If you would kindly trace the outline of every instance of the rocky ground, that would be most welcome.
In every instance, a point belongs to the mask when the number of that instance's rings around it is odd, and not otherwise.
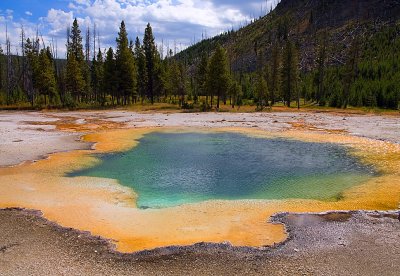
[[[114,251],[106,241],[75,230],[62,228],[42,218],[38,212],[18,209],[1,209],[0,217],[0,275],[399,275],[400,267],[400,224],[397,212],[365,212],[310,214],[281,214],[274,217],[275,221],[285,223],[290,238],[284,243],[265,250],[257,250],[249,248],[233,248],[229,245],[198,244],[190,247],[174,247],[133,254],[121,254]]]

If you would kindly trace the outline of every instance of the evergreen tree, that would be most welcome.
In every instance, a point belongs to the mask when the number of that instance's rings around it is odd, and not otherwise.
[[[160,96],[164,95],[166,83],[165,82],[165,73],[166,75],[165,69],[163,63],[161,59],[160,53],[156,49],[155,56],[155,60],[154,65],[155,63],[154,72],[154,77],[153,82],[154,80],[153,88],[155,97],[159,100],[160,100]]]
[[[166,60],[162,61],[160,55],[158,55],[158,61],[157,63],[158,65],[156,69],[156,76],[155,80],[156,86],[156,92],[158,96],[162,96],[164,97],[164,101],[166,101],[169,92],[167,87],[168,77],[168,63]]]
[[[67,61],[65,73],[65,77],[66,87],[68,95],[74,96],[73,97],[75,102],[79,102],[80,100],[80,96],[84,94],[84,90],[86,86],[85,83],[81,68],[80,63],[76,60],[75,55],[70,55]]]
[[[212,104],[213,96],[216,95],[217,97],[217,110],[220,106],[220,101],[226,94],[229,88],[230,80],[227,57],[226,51],[219,45],[218,45],[215,52],[210,60],[207,77],[207,87],[210,92],[211,96],[211,106]]]
[[[122,97],[122,104],[127,105],[131,100],[136,101],[136,69],[135,65],[134,56],[129,46],[128,40],[128,36],[125,25],[124,21],[122,21],[120,26],[120,30],[118,34],[118,38],[116,40],[117,44],[116,57],[116,65],[118,84],[118,92]],[[118,96],[117,102],[120,103]]]
[[[118,85],[117,81],[116,68],[116,62],[114,58],[114,53],[112,48],[110,47],[107,52],[106,54],[106,58],[104,64],[104,68],[103,81],[105,93],[111,95],[111,100],[112,104],[115,104],[117,89]]]
[[[268,88],[267,83],[262,73],[260,72],[257,77],[256,89],[257,105],[257,109],[259,110],[263,110],[266,105],[268,105]]]
[[[207,81],[208,65],[209,61],[208,60],[208,56],[204,53],[201,58],[200,63],[198,64],[195,76],[196,82],[198,89],[198,94],[202,96],[206,96],[206,106],[208,106],[208,96],[209,96],[207,88]]]
[[[147,82],[148,74],[147,76],[146,58],[144,50],[142,46],[138,37],[136,37],[134,52],[136,62],[137,66],[137,93],[140,97],[142,101],[142,103],[146,96],[147,86]]]
[[[185,102],[185,97],[187,93],[186,78],[186,69],[183,63],[178,63],[178,80],[177,84],[178,94],[180,97],[179,104],[182,108],[184,106]]]
[[[81,30],[80,30],[78,22],[76,18],[75,18],[73,22],[71,30],[69,36],[67,47],[67,58],[71,56],[69,55],[74,55],[75,59],[78,63],[84,62],[84,57],[82,39]]]
[[[39,71],[39,54],[38,49],[39,41],[35,41],[33,42],[28,38],[24,44],[24,52],[26,59],[26,79],[25,89],[32,106],[34,105],[36,95],[37,85],[37,78]]]
[[[155,96],[155,84],[157,63],[157,49],[155,43],[151,25],[148,23],[144,34],[143,45],[146,61],[147,84],[146,91],[147,96],[150,100],[153,105],[156,94]]]
[[[240,106],[242,103],[242,97],[243,95],[242,90],[242,86],[235,80],[234,79],[231,83],[230,87],[229,92],[231,99],[231,105],[233,109],[235,106],[236,105]]]
[[[51,52],[49,47],[41,50],[39,55],[38,62],[38,68],[37,85],[40,95],[44,96],[45,104],[46,106],[48,97],[50,104],[59,104],[59,98],[57,90],[57,86],[52,58]]]
[[[280,73],[280,55],[279,46],[276,42],[272,49],[272,52],[270,64],[270,94],[271,106],[275,105],[276,98],[279,94]]]
[[[72,26],[71,31],[69,35],[67,47],[67,56],[66,75],[65,79],[68,92],[72,94],[74,98],[77,102],[81,101],[84,95],[87,91],[89,86],[87,82],[89,73],[87,67],[84,57],[81,32],[78,25],[77,19],[75,19]]]
[[[103,55],[100,49],[99,50],[96,58],[93,58],[91,72],[91,77],[92,89],[94,93],[94,98],[95,100],[103,105],[105,104],[105,97],[103,83],[104,66]]]
[[[184,97],[185,97],[186,92],[186,82],[184,69],[183,65],[175,60],[171,60],[168,70],[168,74],[167,89],[171,95],[174,95],[174,98],[178,97],[179,99],[179,106],[181,106],[181,108],[185,101]]]
[[[283,56],[283,62],[281,74],[281,88],[283,95],[284,100],[289,108],[291,101],[297,94],[297,88],[299,75],[298,70],[299,72],[298,65],[298,56],[296,48],[294,44],[289,40],[287,40],[284,51]]]

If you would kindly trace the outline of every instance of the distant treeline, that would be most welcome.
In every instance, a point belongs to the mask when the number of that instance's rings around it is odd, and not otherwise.
[[[298,107],[304,102],[333,107],[362,106],[397,109],[399,105],[400,95],[400,26],[388,27],[370,37],[356,37],[348,47],[346,56],[341,65],[329,66],[327,60],[330,51],[334,51],[334,45],[329,45],[326,33],[320,34],[318,39],[317,68],[307,72],[300,71],[299,60],[299,48],[295,40],[291,39],[283,23],[279,29],[281,33],[274,42],[267,62],[255,48],[257,63],[255,71],[251,73],[236,72],[232,68],[227,51],[217,42],[211,51],[200,51],[195,63],[189,62],[182,53],[174,57],[171,49],[165,57],[157,48],[150,24],[146,27],[143,39],[136,38],[134,42],[129,40],[124,21],[120,23],[120,29],[116,39],[116,48],[104,51],[93,49],[95,57],[89,61],[88,40],[84,48],[81,31],[76,18],[67,34],[67,61],[55,59],[53,47],[46,47],[39,37],[23,39],[21,45],[23,54],[19,57],[10,55],[8,39],[6,54],[0,48],[0,105],[17,105],[30,103],[31,107],[61,107],[72,108],[86,106],[112,106],[142,103],[166,102],[176,104],[185,109],[197,107],[202,110],[220,107],[221,103],[234,107],[249,103],[259,110],[280,103],[289,106],[295,102]],[[214,43],[211,38],[201,44]]]

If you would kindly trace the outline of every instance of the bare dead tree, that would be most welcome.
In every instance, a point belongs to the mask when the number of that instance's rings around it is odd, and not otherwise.
[[[93,28],[93,59],[96,59],[96,23],[94,23]]]
[[[68,25],[66,35],[67,36],[67,40],[66,47],[67,47],[66,58],[68,59],[69,52],[70,42],[70,28]]]
[[[6,24],[6,46],[7,66],[7,96],[6,101],[8,106],[11,102],[12,94],[14,90],[15,86],[15,77],[11,52],[11,43],[8,34],[8,27]]]
[[[21,43],[22,61],[22,82],[23,86],[25,89],[26,92],[26,67],[25,50],[25,34],[23,25],[21,25]]]
[[[90,41],[91,41],[90,38],[90,28],[88,25],[86,33],[85,54],[85,58],[87,63],[91,62],[90,61],[90,46],[91,48]]]

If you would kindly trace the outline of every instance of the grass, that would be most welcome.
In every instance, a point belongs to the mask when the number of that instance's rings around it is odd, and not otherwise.
[[[297,108],[296,102],[292,102],[290,108],[283,105],[283,103],[279,102],[271,108],[264,108],[263,112],[324,112],[344,114],[369,114],[392,115],[400,115],[400,110],[392,110],[376,108],[358,107],[349,107],[346,109],[327,107],[323,107],[310,103],[305,103],[301,101],[300,111]],[[147,102],[143,103],[138,102],[127,106],[95,106],[84,104],[76,108],[76,110],[102,110],[123,109],[131,111],[149,113],[155,112],[166,113],[187,112],[185,113],[202,112],[199,104],[195,104],[193,109],[182,110],[177,104],[167,103],[156,103],[152,104]],[[261,112],[256,110],[256,105],[249,103],[240,107],[236,106],[232,108],[228,100],[226,106],[221,102],[219,112],[236,113],[250,113]],[[64,108],[45,108],[33,107],[28,103],[20,103],[22,104],[10,105],[0,105],[0,110],[50,110],[54,111],[61,110],[68,110]],[[216,112],[215,104],[213,109],[209,110],[211,112]]]

